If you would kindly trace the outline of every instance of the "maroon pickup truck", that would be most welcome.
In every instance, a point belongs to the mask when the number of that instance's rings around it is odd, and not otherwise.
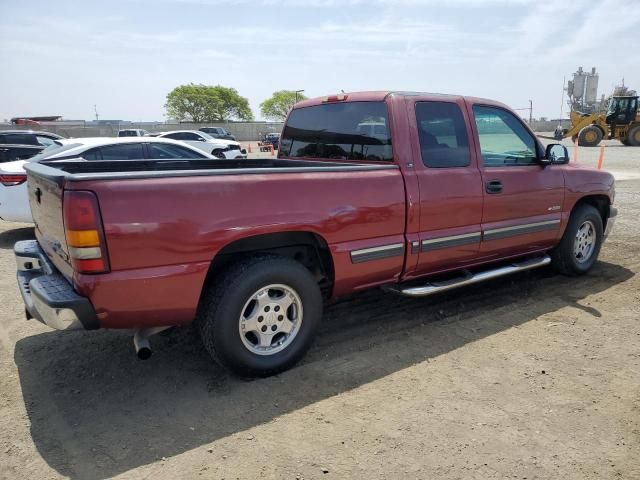
[[[610,174],[569,163],[567,149],[559,144],[544,147],[516,114],[500,103],[479,98],[404,92],[367,92],[336,95],[297,103],[284,127],[277,159],[220,160],[79,161],[27,165],[29,193],[37,240],[16,243],[18,281],[28,315],[56,329],[135,329],[134,341],[140,357],[150,356],[149,336],[167,327],[194,323],[208,351],[221,363],[242,376],[265,376],[290,368],[308,350],[322,317],[323,303],[374,286],[399,295],[422,296],[549,264],[566,275],[589,272],[615,219],[614,180]]]

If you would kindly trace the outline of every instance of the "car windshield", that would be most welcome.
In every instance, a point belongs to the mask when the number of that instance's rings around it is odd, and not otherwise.
[[[28,162],[38,162],[47,158],[52,155],[57,154],[80,146],[83,144],[77,143],[63,144],[58,141],[54,141],[53,144],[45,148],[38,154],[26,160]]]
[[[202,131],[199,131],[198,134],[200,134],[200,135],[208,140],[213,140],[214,138],[207,133]]]

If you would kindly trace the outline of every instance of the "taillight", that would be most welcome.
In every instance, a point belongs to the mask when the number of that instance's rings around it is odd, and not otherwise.
[[[0,176],[0,183],[5,186],[14,186],[19,185],[27,181],[27,174],[6,174],[2,173]]]
[[[71,263],[75,271],[82,273],[103,273],[109,271],[109,266],[101,217],[97,199],[94,193],[87,191],[65,191],[63,199],[63,213],[65,233]]]

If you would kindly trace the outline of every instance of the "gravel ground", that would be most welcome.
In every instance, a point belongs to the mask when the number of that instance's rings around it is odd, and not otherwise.
[[[640,149],[624,148],[613,142],[606,149],[605,166],[618,177],[616,202],[621,214],[592,274],[570,279],[543,269],[422,300],[368,292],[328,307],[320,336],[302,365],[270,379],[247,381],[231,377],[210,361],[191,329],[183,329],[153,338],[154,356],[147,362],[137,361],[127,332],[55,332],[34,321],[26,321],[14,277],[13,242],[33,236],[31,227],[0,222],[0,478],[137,478],[316,479],[320,478],[523,479],[640,479],[640,283],[637,274],[640,269]],[[596,165],[598,149],[581,149],[579,161]]]

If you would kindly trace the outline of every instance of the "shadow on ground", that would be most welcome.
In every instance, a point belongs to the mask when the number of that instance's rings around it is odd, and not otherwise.
[[[5,249],[13,249],[14,244],[18,241],[31,239],[35,239],[34,227],[25,227],[21,228],[18,228],[11,230],[0,232],[0,248]]]
[[[46,462],[61,474],[72,478],[93,479],[109,478],[137,467],[199,447],[377,379],[569,305],[586,308],[576,303],[587,296],[607,289],[634,276],[631,270],[601,261],[590,276],[568,279],[543,269],[426,299],[411,299],[373,291],[352,297],[326,309],[322,330],[312,350],[301,365],[281,375],[267,379],[249,381],[231,377],[209,359],[190,328],[153,338],[155,354],[148,362],[136,360],[129,336],[121,332],[49,332],[22,339],[16,344],[15,357],[35,445]],[[601,313],[589,306],[589,312],[598,317]]]

